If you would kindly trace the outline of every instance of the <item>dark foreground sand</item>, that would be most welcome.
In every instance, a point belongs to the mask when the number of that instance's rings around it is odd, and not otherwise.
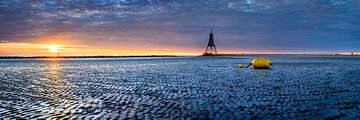
[[[253,57],[162,57],[153,58],[119,58],[97,59],[6,59],[0,60],[0,118],[23,118],[27,119],[48,118],[106,119],[124,119],[128,118],[143,119],[159,118],[170,119],[246,119],[339,119],[357,119],[360,115],[360,60],[356,58],[300,57],[270,57],[274,64],[270,70],[239,69],[235,65],[249,63]]]

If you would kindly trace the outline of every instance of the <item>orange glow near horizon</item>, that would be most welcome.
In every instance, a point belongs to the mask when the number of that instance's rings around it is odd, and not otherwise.
[[[0,43],[0,56],[55,56],[59,51],[61,56],[76,56],[109,55],[115,55],[113,56],[120,55],[200,55],[203,50],[199,50],[175,48],[158,48],[160,47],[152,48],[136,48],[132,47],[124,48],[109,48],[103,47],[101,48],[92,46],[84,45],[76,45],[54,44],[46,44],[26,43]]]
[[[86,37],[69,33],[60,33],[56,34],[51,34],[40,37],[33,38],[29,38],[27,43],[0,43],[0,56],[66,56],[111,56],[152,55],[188,55],[193,56],[202,55],[205,49],[206,45],[206,40],[203,46],[199,47],[198,45],[190,46],[185,46],[157,44],[148,43],[128,42],[117,41],[115,42],[110,42],[90,41],[84,42]],[[284,53],[284,51],[276,51],[264,50],[261,48],[224,48],[220,45],[218,48],[220,54],[251,54]],[[133,39],[140,39],[140,40],[145,38],[134,35]],[[170,35],[173,36],[182,36],[180,35]]]
[[[0,56],[56,56],[60,53],[60,56],[97,56],[108,55],[112,56],[131,55],[191,55],[195,56],[198,55],[202,55],[206,46],[201,47],[193,46],[176,46],[152,45],[148,47],[141,44],[135,43],[122,44],[120,43],[100,43],[96,42],[84,44],[77,39],[70,35],[64,35],[60,36],[50,37],[45,37],[29,39],[32,42],[26,43],[0,43]],[[284,53],[281,51],[266,51],[258,49],[234,48],[221,48],[221,45],[219,48],[219,54],[249,54]],[[116,44],[120,44],[119,46]]]
[[[59,52],[59,46],[57,45],[50,45],[48,46],[47,46],[51,53],[52,52],[57,52],[55,53]]]
[[[161,46],[157,46],[150,48],[142,47],[124,47],[120,48],[110,47],[111,45],[103,47],[86,45],[75,45],[63,44],[58,42],[56,43],[47,44],[39,43],[0,43],[0,56],[57,56],[59,52],[60,56],[102,56],[107,55],[111,56],[144,55],[187,55],[194,56],[201,55],[204,51],[205,47],[203,48],[189,48]],[[267,51],[244,49],[239,49],[221,48],[219,54],[267,54],[271,53],[274,54],[283,53],[280,51]]]

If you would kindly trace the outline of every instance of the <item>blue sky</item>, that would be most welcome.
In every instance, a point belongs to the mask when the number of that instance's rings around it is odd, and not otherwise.
[[[42,38],[46,37],[53,38],[66,38],[67,44],[83,45],[94,48],[120,50],[124,49],[145,50],[157,50],[184,51],[188,53],[202,53],[206,45],[210,28],[214,28],[215,36],[215,42],[220,52],[230,52],[234,53],[249,52],[272,53],[338,53],[354,51],[360,51],[360,0],[354,0],[75,0],[0,0],[0,44],[19,43],[35,44],[44,42]]]

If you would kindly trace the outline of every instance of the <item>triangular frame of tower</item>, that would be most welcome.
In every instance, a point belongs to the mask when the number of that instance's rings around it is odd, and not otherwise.
[[[214,40],[214,36],[212,28],[211,27],[211,31],[209,35],[209,41],[204,54],[202,55],[209,56],[217,55],[217,51]]]

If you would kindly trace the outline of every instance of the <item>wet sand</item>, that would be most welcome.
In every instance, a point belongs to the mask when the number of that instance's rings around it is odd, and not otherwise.
[[[170,57],[156,58],[119,58],[97,59],[8,59],[0,60],[0,114],[1,118],[21,118],[30,119],[53,118],[101,119],[124,119],[128,118],[143,119],[159,118],[170,119],[294,119],[357,119],[360,115],[360,98],[357,94],[360,94],[360,60],[356,58],[333,58],[313,57],[309,58],[295,57],[270,57],[274,64],[270,70],[239,69],[235,65],[249,63],[253,57]]]

